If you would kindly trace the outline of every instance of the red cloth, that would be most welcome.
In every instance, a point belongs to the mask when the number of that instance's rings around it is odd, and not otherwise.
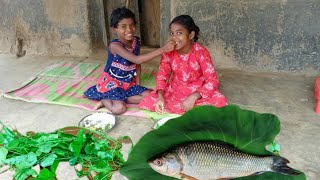
[[[315,87],[314,91],[315,99],[320,100],[320,76],[316,79],[315,83]]]
[[[179,55],[176,50],[162,54],[160,65],[156,79],[156,90],[146,97],[140,102],[139,106],[144,109],[155,111],[155,104],[158,98],[157,94],[157,90],[164,90],[165,106],[165,110],[170,113],[183,114],[184,112],[181,106],[184,100],[190,95],[195,92],[199,92],[202,97],[196,101],[195,106],[202,105],[212,105],[217,107],[221,107],[227,105],[227,101],[224,95],[218,90],[219,84],[218,78],[208,50],[198,43],[194,43],[192,46],[192,51],[186,55]]]
[[[316,109],[315,107],[315,112],[318,114],[320,114],[320,75],[316,80],[315,82],[314,95],[317,102]]]

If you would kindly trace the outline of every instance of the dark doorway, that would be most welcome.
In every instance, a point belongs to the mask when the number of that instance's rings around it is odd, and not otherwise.
[[[115,8],[127,6],[131,10],[135,13],[138,21],[137,25],[136,34],[138,36],[141,38],[142,45],[150,47],[160,47],[160,31],[161,27],[160,22],[160,0],[121,0],[117,1],[113,0],[101,0],[103,3],[103,16],[104,26],[103,28],[105,32],[104,36],[104,41],[107,41],[107,44],[109,44],[111,40],[117,38],[115,34],[109,26],[109,20],[111,13]]]
[[[140,31],[142,43],[143,45],[153,47],[159,47],[160,45],[160,31],[161,27],[160,22],[160,0],[138,0],[139,13],[140,27]]]

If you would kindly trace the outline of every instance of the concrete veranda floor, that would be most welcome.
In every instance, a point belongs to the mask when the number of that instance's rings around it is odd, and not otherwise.
[[[281,150],[280,154],[291,161],[290,166],[302,171],[307,175],[307,179],[314,180],[320,179],[320,159],[319,155],[320,149],[320,115],[316,115],[314,112],[315,101],[313,97],[313,88],[315,77],[295,76],[284,74],[251,73],[229,70],[218,69],[221,85],[221,92],[226,95],[230,103],[239,105],[243,108],[252,110],[263,113],[272,113],[278,116],[281,122],[281,131],[277,137],[277,141],[281,146]],[[5,124],[16,127],[21,132],[34,131],[51,132],[59,128],[77,125],[78,121],[92,112],[82,109],[56,105],[28,103],[23,101],[8,99],[0,96],[0,120]],[[0,87],[1,93],[19,87],[19,85],[33,76],[54,62],[59,60],[82,61],[105,63],[105,56],[98,55],[87,58],[33,57],[29,56],[18,58],[12,55],[6,55],[2,54],[0,57]],[[110,131],[108,135],[116,138],[125,135],[130,136],[135,144],[145,133],[151,130],[154,121],[148,119],[125,116],[120,116],[115,128]],[[64,164],[58,170],[58,179],[78,179],[73,169]],[[0,175],[0,179],[11,179],[12,172],[8,171]],[[126,179],[117,173],[116,173],[112,179]],[[123,149],[126,158],[129,147],[125,145]],[[158,59],[151,62],[151,64],[157,64]]]

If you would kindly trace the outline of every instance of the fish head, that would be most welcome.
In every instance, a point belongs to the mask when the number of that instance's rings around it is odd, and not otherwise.
[[[175,176],[179,175],[182,170],[182,164],[180,159],[179,158],[179,157],[172,153],[168,153],[161,156],[156,157],[149,160],[148,163],[151,167],[152,169],[161,174],[167,176],[175,177]]]

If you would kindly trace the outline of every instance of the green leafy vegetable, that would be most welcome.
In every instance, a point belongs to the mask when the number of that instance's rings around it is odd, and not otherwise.
[[[43,179],[55,179],[56,175],[55,172],[59,163],[63,161],[68,162],[72,166],[81,163],[82,169],[76,173],[80,176],[89,176],[92,171],[97,172],[97,178],[102,176],[106,179],[110,179],[114,171],[118,170],[120,166],[125,162],[120,152],[121,148],[121,144],[119,140],[115,140],[101,133],[83,128],[77,127],[67,127],[51,133],[38,133],[28,132],[25,137],[17,131],[10,130],[10,129],[1,123],[3,126],[0,132],[0,166],[9,165],[16,171],[14,178],[18,180],[23,180],[31,176],[38,180]],[[40,171],[39,176],[33,168],[37,163],[40,167]]]
[[[6,148],[2,147],[0,147],[0,164],[1,166],[4,162],[4,160],[5,160],[8,153],[8,150]]]
[[[55,173],[54,173],[48,169],[46,168],[45,168],[41,170],[39,176],[38,175],[35,179],[34,177],[34,180],[53,180],[57,179],[54,177],[56,177]]]
[[[16,174],[14,175],[14,179],[19,180],[23,180],[29,177],[30,176],[35,177],[37,176],[37,172],[34,170],[30,168],[26,168],[24,169],[18,169],[16,170]]]
[[[18,168],[19,169],[23,169],[34,166],[35,165],[37,161],[37,157],[35,153],[33,152],[29,152],[29,153],[25,155],[16,156],[10,157],[12,158],[8,158],[3,162],[6,164],[12,165]],[[10,150],[9,151],[10,153]]]
[[[120,172],[131,180],[146,180],[150,179],[155,180],[163,180],[176,179],[171,177],[163,176],[156,172],[147,164],[147,160],[177,145],[194,141],[203,141],[214,140],[223,141],[227,143],[232,144],[238,149],[246,153],[257,155],[272,155],[272,152],[266,150],[266,146],[274,142],[274,138],[280,132],[280,123],[278,118],[272,114],[260,114],[252,111],[244,110],[234,105],[230,105],[222,108],[217,108],[210,106],[206,106],[196,107],[182,116],[170,120],[158,129],[150,132],[143,136],[130,152],[127,162],[120,168]],[[279,174],[270,172],[255,176],[239,178],[240,179],[278,179],[282,180],[297,179],[306,179],[303,173],[298,176],[286,176]]]
[[[40,163],[40,166],[43,167],[47,167],[53,165],[53,164],[58,156],[55,154],[49,154],[48,156],[43,159]]]

